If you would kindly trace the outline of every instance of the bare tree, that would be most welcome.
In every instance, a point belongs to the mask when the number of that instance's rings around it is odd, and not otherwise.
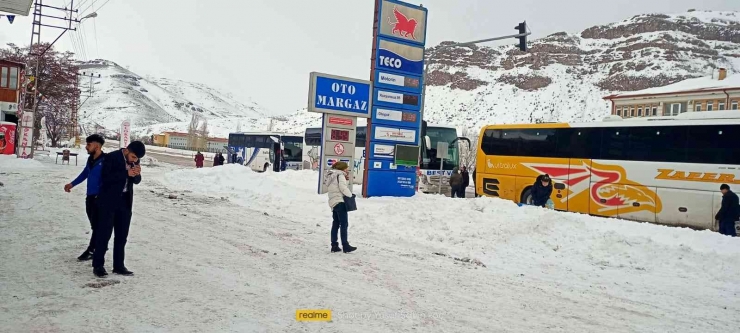
[[[40,119],[46,115],[46,129],[53,146],[57,146],[63,135],[70,135],[73,133],[67,133],[73,123],[71,117],[71,108],[79,103],[79,90],[76,84],[76,74],[78,69],[73,58],[74,54],[70,52],[57,52],[47,43],[34,45],[33,51],[28,46],[22,48],[9,42],[4,48],[0,48],[0,58],[26,64],[28,74],[35,76],[34,87],[39,92],[38,99],[39,106],[34,123],[34,131],[41,129]],[[39,60],[37,69],[36,57],[30,54],[39,53],[49,47],[49,48]],[[32,98],[33,94],[26,94],[26,98]],[[35,137],[40,138],[39,133],[34,133]]]
[[[198,142],[197,149],[204,149],[207,147],[208,135],[208,128],[207,119],[203,119],[203,120],[200,126],[200,130],[198,132],[199,140],[197,140]]]
[[[464,166],[468,169],[472,169],[475,168],[478,142],[478,131],[470,128],[467,128],[462,131],[462,136],[468,138],[470,141],[470,149],[466,142],[460,142],[460,165]]]
[[[198,136],[198,128],[199,120],[197,115],[193,112],[191,119],[188,129],[187,143],[186,145],[187,149],[193,149],[197,146]]]
[[[45,129],[41,129],[47,131],[52,147],[58,147],[59,142],[72,123],[72,120],[70,116],[70,111],[68,108],[52,103],[46,103],[40,106],[40,111],[45,119]]]
[[[187,149],[192,150],[206,150],[207,145],[208,129],[207,120],[203,118],[197,114],[193,113],[188,129],[187,144]]]

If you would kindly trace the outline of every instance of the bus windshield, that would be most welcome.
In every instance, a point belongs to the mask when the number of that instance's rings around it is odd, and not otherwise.
[[[299,136],[282,136],[281,140],[282,140],[284,147],[284,156],[286,161],[293,162],[301,162],[303,153],[303,137]]]
[[[449,144],[448,149],[448,158],[444,159],[444,164],[442,167],[443,170],[451,170],[459,166],[459,151],[457,139],[457,130],[454,128],[447,128],[427,126],[426,136],[429,136],[431,143],[431,147],[423,147],[424,143],[422,139],[422,158],[421,169],[440,170],[440,159],[436,158],[437,152],[437,142],[446,142]]]

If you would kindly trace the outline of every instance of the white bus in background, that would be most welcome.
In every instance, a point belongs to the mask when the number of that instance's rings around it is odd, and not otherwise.
[[[460,150],[458,144],[471,144],[467,138],[458,137],[457,129],[451,126],[430,125],[422,127],[421,153],[422,152],[418,183],[419,191],[427,193],[435,193],[439,192],[440,176],[442,183],[442,193],[450,194],[449,179],[453,169],[459,167]],[[365,163],[367,131],[366,126],[358,126],[356,133],[356,142],[353,168],[354,184],[362,184]],[[304,134],[306,150],[314,152],[316,156],[320,156],[321,133],[322,127],[307,128]],[[440,159],[436,159],[436,147],[438,142],[447,142],[449,159],[445,159],[440,171]],[[307,161],[311,157],[307,155]]]
[[[253,170],[259,172],[263,172],[267,170],[280,171],[282,169],[280,156],[284,157],[285,169],[299,170],[303,168],[302,158],[303,154],[303,137],[299,135],[294,135],[276,132],[240,132],[238,133],[230,133],[228,142],[229,154],[236,154],[238,160],[242,164],[249,167]]]

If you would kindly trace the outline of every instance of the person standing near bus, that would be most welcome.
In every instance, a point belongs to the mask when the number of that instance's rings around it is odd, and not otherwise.
[[[532,187],[531,191],[532,205],[536,206],[545,207],[552,193],[553,189],[552,183],[550,178],[548,174],[544,174],[537,177],[535,182]]]
[[[202,168],[203,166],[204,157],[202,153],[199,150],[196,155],[194,160],[196,164],[196,168]]]
[[[457,167],[453,168],[452,173],[449,179],[449,184],[451,188],[451,197],[453,198],[460,197],[461,188],[462,188],[464,183],[462,175],[458,172],[458,168]]]
[[[740,219],[740,205],[738,196],[733,192],[727,184],[721,184],[720,189],[723,195],[720,209],[714,218],[719,221],[719,231],[721,234],[736,237],[735,222]]]
[[[461,174],[463,183],[461,188],[459,192],[459,197],[464,198],[466,197],[466,190],[467,188],[470,184],[470,176],[468,171],[467,170],[466,166],[462,166],[462,169]]]

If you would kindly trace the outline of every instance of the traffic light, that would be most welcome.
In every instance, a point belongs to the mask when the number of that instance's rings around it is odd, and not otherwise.
[[[518,44],[519,49],[523,52],[527,52],[527,39],[526,35],[525,35],[518,37],[519,41],[519,46]],[[526,34],[526,22],[525,20],[524,22],[520,23],[514,28],[518,30],[518,31],[520,35],[522,34]]]

